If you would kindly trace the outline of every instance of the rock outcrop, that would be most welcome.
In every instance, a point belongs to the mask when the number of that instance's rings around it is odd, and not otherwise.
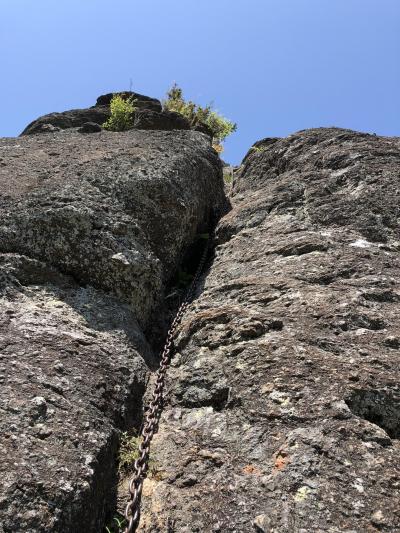
[[[100,96],[96,101],[96,105],[85,109],[75,109],[59,113],[51,113],[38,118],[29,124],[20,135],[31,135],[41,133],[49,133],[67,129],[81,127],[83,132],[89,133],[98,130],[93,125],[100,127],[111,116],[110,105],[113,93]],[[134,98],[135,111],[133,119],[133,129],[154,130],[164,130],[168,131],[180,129],[185,130],[191,129],[191,125],[187,119],[178,113],[164,110],[160,101],[134,92],[128,91],[129,92],[118,93],[124,98]],[[201,124],[192,128],[196,131],[200,131],[205,134],[211,136],[211,132],[207,125]]]
[[[141,531],[146,533],[249,532],[281,533],[399,531],[400,461],[400,295],[399,182],[400,141],[330,127],[299,132],[284,139],[265,139],[253,145],[235,176],[230,209],[217,226],[215,255],[198,288],[197,295],[181,325],[170,372],[164,412],[151,451],[151,468],[144,486]],[[17,139],[0,139],[0,532],[99,532],[117,500],[116,463],[119,431],[140,426],[148,379],[158,360],[153,351],[167,314],[166,289],[200,231],[205,232],[214,211],[225,204],[221,163],[204,132],[187,131],[190,125],[177,114],[164,112],[157,100],[137,95],[140,106],[135,115],[135,129],[124,133],[97,131],[109,114],[110,95],[103,95],[91,110],[75,110],[38,119]]]
[[[332,128],[303,131],[284,139],[264,139],[249,151],[238,173],[232,197],[232,211],[218,224],[215,260],[204,281],[204,289],[184,319],[169,377],[168,402],[152,449],[153,473],[145,483],[141,531],[283,533],[385,531],[400,531],[400,414],[399,365],[400,333],[399,182],[400,140]]]
[[[90,122],[102,125],[110,116],[110,103],[114,93],[108,93],[97,98],[96,105],[86,109],[75,109],[66,111],[59,113],[51,113],[38,118],[29,124],[20,135],[30,135],[40,133],[63,130],[71,128],[81,127],[86,123]],[[128,92],[118,93],[127,98],[130,97],[134,98],[136,110],[159,113],[163,110],[160,100],[129,91]],[[152,129],[158,129],[157,127]]]
[[[118,432],[141,424],[143,394],[150,371],[157,362],[145,333],[162,314],[165,289],[199,231],[205,231],[215,208],[224,201],[221,164],[206,135],[190,131],[145,131],[82,133],[71,127],[63,131],[0,140],[0,532],[98,532],[103,528],[105,516],[115,506]]]

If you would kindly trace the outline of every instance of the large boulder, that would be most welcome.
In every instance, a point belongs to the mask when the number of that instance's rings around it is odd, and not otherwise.
[[[47,133],[49,131],[49,125],[64,130],[64,129],[80,127],[88,122],[92,122],[101,125],[110,117],[110,103],[114,93],[108,93],[97,98],[96,105],[92,107],[84,109],[75,109],[66,111],[59,113],[51,113],[38,118],[29,124],[20,135],[27,135],[41,133]],[[119,93],[125,98],[132,97],[135,101],[135,107],[139,110],[147,110],[155,112],[161,112],[162,108],[161,104],[159,100],[130,91]]]
[[[205,231],[215,208],[224,201],[221,165],[206,136],[195,132],[128,131],[124,133],[102,132],[85,135],[71,130],[0,141],[0,532],[101,532],[106,515],[115,504],[118,436],[119,431],[139,427],[142,415],[142,398],[149,375],[157,360],[145,334],[163,312],[164,291],[198,232]]]
[[[0,253],[0,476],[0,532],[58,532],[99,531],[114,505],[116,478],[116,455],[118,447],[118,430],[140,424],[142,400],[149,369],[156,361],[132,311],[115,298],[89,286],[83,286],[44,263],[23,255]]]
[[[145,481],[141,531],[210,532],[277,532],[281,533],[381,531],[399,531],[400,461],[400,337],[399,180],[400,140],[331,128],[303,131],[284,139],[266,139],[251,149],[236,177],[231,212],[218,224],[216,257],[199,296],[183,320],[168,381],[168,401],[151,452],[157,472]]]
[[[182,115],[176,112],[166,111],[158,112],[150,110],[140,110],[135,112],[134,127],[138,129],[172,130],[179,129],[187,130],[191,129],[189,121]]]
[[[46,133],[53,132],[49,126],[62,130],[73,128],[81,127],[84,123],[91,122],[101,125],[110,117],[110,107],[102,106],[100,107],[93,107],[86,109],[75,109],[59,113],[55,112],[40,117],[32,122],[22,131],[21,136],[42,133]]]
[[[73,276],[81,283],[89,283],[106,291],[110,291],[131,305],[142,325],[146,325],[149,316],[162,298],[161,287],[175,271],[185,249],[192,242],[201,223],[205,226],[212,213],[212,206],[222,198],[222,179],[216,178],[214,173],[220,170],[220,163],[206,136],[193,132],[150,132],[133,130],[124,133],[104,132],[84,136],[73,131],[51,134],[43,138],[31,137],[0,141],[2,164],[0,191],[3,195],[0,202],[0,251],[18,253],[44,261]]]
[[[150,110],[156,112],[160,112],[162,108],[161,102],[157,99],[150,97],[131,91],[118,92],[118,94],[123,97],[121,98],[127,99],[129,98],[134,100],[134,105],[139,109],[145,109]],[[99,96],[96,101],[96,105],[101,107],[105,106],[109,106],[113,97],[115,93],[107,93],[107,94]]]

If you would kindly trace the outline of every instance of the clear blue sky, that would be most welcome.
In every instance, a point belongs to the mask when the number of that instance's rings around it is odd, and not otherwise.
[[[161,98],[174,80],[183,87],[185,96],[204,104],[213,101],[218,110],[238,123],[238,132],[227,141],[224,159],[237,164],[254,141],[267,136],[284,136],[303,128],[334,125],[385,135],[400,135],[400,0],[0,0],[0,39],[1,61],[0,105],[1,111],[0,136],[15,136],[33,119],[45,113],[93,105],[97,96],[107,92],[129,89],[131,78],[134,91]]]

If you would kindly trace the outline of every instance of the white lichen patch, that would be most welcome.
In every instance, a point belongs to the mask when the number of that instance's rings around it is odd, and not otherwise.
[[[301,502],[307,499],[312,492],[313,492],[311,488],[305,485],[304,485],[298,489],[294,497],[294,500],[297,502]]]
[[[361,248],[369,248],[374,245],[370,242],[364,239],[357,239],[357,240],[349,244],[349,246]]]

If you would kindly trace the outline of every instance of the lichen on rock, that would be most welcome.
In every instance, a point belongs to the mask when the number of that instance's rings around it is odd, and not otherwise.
[[[142,531],[165,531],[171,523],[173,532],[280,532],[399,531],[398,503],[400,494],[399,393],[398,339],[400,329],[399,300],[399,175],[400,139],[374,136],[335,128],[323,128],[303,131],[283,139],[267,139],[256,143],[235,175],[231,211],[219,222],[214,263],[204,282],[204,289],[183,321],[176,345],[177,351],[168,380],[168,400],[152,453],[163,475],[145,489]]]
[[[224,202],[221,164],[206,135],[189,131],[131,131],[120,133],[101,131],[85,135],[69,122],[68,129],[46,128],[45,134],[25,135],[17,139],[0,139],[0,375],[0,503],[0,531],[59,532],[100,531],[116,504],[118,434],[139,427],[143,409],[143,397],[148,379],[158,360],[153,348],[160,340],[151,338],[153,323],[166,318],[164,304],[165,290],[198,232],[204,231],[218,205]]]
[[[400,345],[399,224],[399,139],[379,137],[336,128],[304,130],[283,139],[264,139],[254,144],[235,173],[230,201],[233,207],[217,225],[215,255],[180,326],[168,379],[164,412],[150,452],[157,472],[144,482],[141,532],[311,532],[400,531],[399,350]],[[78,130],[86,121],[97,123],[92,114],[67,112],[59,124],[43,116],[18,139],[0,139],[0,411],[1,531],[59,532],[98,531],[117,500],[116,465],[119,432],[141,424],[143,398],[150,373],[156,366],[154,320],[165,312],[165,290],[199,231],[204,233],[214,210],[225,203],[221,163],[206,134],[187,130],[180,117],[163,114],[157,103],[143,96],[135,129],[119,134],[88,126],[89,136]],[[95,114],[107,110],[112,94],[99,98]]]

